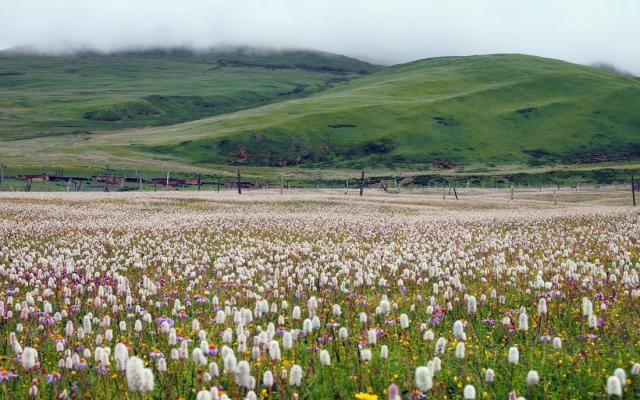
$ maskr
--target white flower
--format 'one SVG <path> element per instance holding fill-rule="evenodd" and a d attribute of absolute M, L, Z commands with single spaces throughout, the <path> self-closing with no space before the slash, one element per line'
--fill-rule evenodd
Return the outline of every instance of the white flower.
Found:
<path fill-rule="evenodd" d="M 590 328 L 594 328 L 597 327 L 598 323 L 598 320 L 596 315 L 592 313 L 588 317 L 588 324 Z"/>
<path fill-rule="evenodd" d="M 509 363 L 516 364 L 520 363 L 519 362 L 519 352 L 517 347 L 511 347 L 508 352 L 508 359 Z"/>
<path fill-rule="evenodd" d="M 128 359 L 126 369 L 126 373 L 127 385 L 129 390 L 134 392 L 138 392 L 142 391 L 143 386 L 145 382 L 144 369 L 144 363 L 139 357 L 133 356 Z"/>
<path fill-rule="evenodd" d="M 371 345 L 375 345 L 377 342 L 377 333 L 375 329 L 369 329 L 367 333 L 367 342 Z"/>
<path fill-rule="evenodd" d="M 583 298 L 582 303 L 582 315 L 586 317 L 589 317 L 593 312 L 593 306 L 592 302 L 588 299 L 587 298 Z"/>
<path fill-rule="evenodd" d="M 257 400 L 257 396 L 255 392 L 251 390 L 251 391 L 248 392 L 246 396 L 246 400 Z"/>
<path fill-rule="evenodd" d="M 340 340 L 345 341 L 348 339 L 348 331 L 346 327 L 341 327 L 338 331 L 338 336 Z"/>
<path fill-rule="evenodd" d="M 456 320 L 453 325 L 453 333 L 454 337 L 461 339 L 464 335 L 464 325 L 462 321 L 458 320 Z"/>
<path fill-rule="evenodd" d="M 493 382 L 495 378 L 495 373 L 493 369 L 489 368 L 488 368 L 485 373 L 485 382 L 489 383 L 493 383 Z"/>
<path fill-rule="evenodd" d="M 465 400 L 475 400 L 476 396 L 476 390 L 474 386 L 472 385 L 466 385 L 464 388 L 463 392 L 463 396 Z"/>
<path fill-rule="evenodd" d="M 224 357 L 223 361 L 224 365 L 224 372 L 228 374 L 235 373 L 237 369 L 237 360 L 235 356 L 232 352 L 230 352 Z"/>
<path fill-rule="evenodd" d="M 477 301 L 475 296 L 471 295 L 467 297 L 467 310 L 468 314 L 472 315 L 476 313 L 477 311 Z"/>
<path fill-rule="evenodd" d="M 415 373 L 415 377 L 416 385 L 421 392 L 426 392 L 432 389 L 433 384 L 433 380 L 432 371 L 426 366 L 421 366 L 416 368 Z"/>
<path fill-rule="evenodd" d="M 383 359 L 387 359 L 388 357 L 388 346 L 386 345 L 382 345 L 380 351 L 380 358 Z"/>
<path fill-rule="evenodd" d="M 444 337 L 440 337 L 436 342 L 435 349 L 435 353 L 438 355 L 444 354 L 444 353 L 446 349 L 446 344 L 447 342 L 445 338 Z"/>
<path fill-rule="evenodd" d="M 205 356 L 200 348 L 194 348 L 192 352 L 192 361 L 197 365 L 206 365 L 207 361 Z"/>
<path fill-rule="evenodd" d="M 281 358 L 281 353 L 279 345 L 277 341 L 273 340 L 273 341 L 269 342 L 269 355 L 272 361 L 279 361 Z"/>
<path fill-rule="evenodd" d="M 371 361 L 372 357 L 372 353 L 370 349 L 366 348 L 365 349 L 361 349 L 360 352 L 361 360 L 364 361 Z"/>
<path fill-rule="evenodd" d="M 626 384 L 627 378 L 625 370 L 621 368 L 617 368 L 614 372 L 614 376 L 618 377 L 622 386 L 624 387 Z"/>
<path fill-rule="evenodd" d="M 465 358 L 465 346 L 464 342 L 458 342 L 457 346 L 456 344 L 455 354 L 456 358 L 463 359 Z"/>
<path fill-rule="evenodd" d="M 528 331 L 529 328 L 528 317 L 526 313 L 520 313 L 518 321 L 518 329 L 522 331 Z"/>
<path fill-rule="evenodd" d="M 25 347 L 22 352 L 21 363 L 23 368 L 29 370 L 35 367 L 38 361 L 38 354 L 37 350 L 31 347 Z"/>
<path fill-rule="evenodd" d="M 159 358 L 158 357 L 156 364 L 156 369 L 160 372 L 166 372 L 167 370 L 167 366 L 166 359 L 163 357 Z"/>
<path fill-rule="evenodd" d="M 218 311 L 216 314 L 216 324 L 217 324 L 221 325 L 225 323 L 226 315 L 224 311 L 222 310 L 218 310 Z"/>
<path fill-rule="evenodd" d="M 308 334 L 312 333 L 313 329 L 313 325 L 311 320 L 309 319 L 305 319 L 303 322 L 303 329 L 302 329 L 306 336 L 306 334 Z"/>
<path fill-rule="evenodd" d="M 250 366 L 248 362 L 244 360 L 238 362 L 237 366 L 236 375 L 236 382 L 238 386 L 250 389 Z"/>
<path fill-rule="evenodd" d="M 407 314 L 402 313 L 400 317 L 400 325 L 402 329 L 408 329 L 409 327 L 409 319 L 407 315 Z"/>
<path fill-rule="evenodd" d="M 292 348 L 293 346 L 293 338 L 290 332 L 286 331 L 287 332 L 284 332 L 282 340 L 283 342 L 283 348 L 286 350 L 288 350 Z"/>
<path fill-rule="evenodd" d="M 331 365 L 331 361 L 329 352 L 325 349 L 324 349 L 320 351 L 319 356 L 320 361 L 321 365 L 325 366 L 329 366 Z"/>
<path fill-rule="evenodd" d="M 144 368 L 143 373 L 143 381 L 142 386 L 140 391 L 145 392 L 149 392 L 153 391 L 154 385 L 154 376 L 152 370 L 149 368 Z"/>
<path fill-rule="evenodd" d="M 341 316 L 342 312 L 341 308 L 339 304 L 334 304 L 332 308 L 332 314 L 335 316 Z"/>
<path fill-rule="evenodd" d="M 424 332 L 423 339 L 429 341 L 433 341 L 434 339 L 434 333 L 432 330 L 428 330 Z"/>
<path fill-rule="evenodd" d="M 263 385 L 268 387 L 272 387 L 274 383 L 274 379 L 273 374 L 270 370 L 268 370 L 264 372 L 263 377 Z"/>
<path fill-rule="evenodd" d="M 555 337 L 553 340 L 553 346 L 555 350 L 560 350 L 562 347 L 562 339 L 558 337 Z"/>
<path fill-rule="evenodd" d="M 616 376 L 610 376 L 607 380 L 607 395 L 610 396 L 622 396 L 622 385 L 618 377 Z"/>
<path fill-rule="evenodd" d="M 198 392 L 196 396 L 196 400 L 212 400 L 212 397 L 210 391 L 204 390 L 202 390 Z"/>
<path fill-rule="evenodd" d="M 391 309 L 389 301 L 386 299 L 382 299 L 379 304 L 380 310 L 382 314 L 387 315 L 390 313 Z"/>
<path fill-rule="evenodd" d="M 527 385 L 532 386 L 538 385 L 538 384 L 540 380 L 538 372 L 534 370 L 530 370 L 527 375 Z"/>
<path fill-rule="evenodd" d="M 547 312 L 547 302 L 545 298 L 540 298 L 539 302 L 538 303 L 538 313 L 541 314 L 546 314 Z"/>
<path fill-rule="evenodd" d="M 302 368 L 298 365 L 293 365 L 290 371 L 289 378 L 289 385 L 292 386 L 301 386 L 301 383 L 303 372 Z"/>

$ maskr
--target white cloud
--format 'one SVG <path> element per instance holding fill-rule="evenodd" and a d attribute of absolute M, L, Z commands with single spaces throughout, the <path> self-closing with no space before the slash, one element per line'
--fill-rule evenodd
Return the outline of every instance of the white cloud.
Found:
<path fill-rule="evenodd" d="M 434 56 L 513 52 L 539 55 L 583 63 L 604 61 L 640 75 L 640 54 L 637 43 L 640 33 L 640 2 L 636 0 L 324 0 L 181 0 L 0 0 L 0 47 L 32 45 L 44 50 L 55 51 L 86 47 L 107 51 L 141 47 L 186 45 L 200 48 L 221 45 L 249 45 L 282 48 L 309 48 L 341 53 L 384 64 L 396 63 Z"/>

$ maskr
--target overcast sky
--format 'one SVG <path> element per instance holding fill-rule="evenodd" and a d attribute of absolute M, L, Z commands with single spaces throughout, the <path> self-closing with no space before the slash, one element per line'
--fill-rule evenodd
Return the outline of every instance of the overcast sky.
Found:
<path fill-rule="evenodd" d="M 607 62 L 640 76 L 640 0 L 226 0 L 0 0 L 0 49 L 21 45 L 32 45 L 42 50 L 55 51 L 86 47 L 106 51 L 142 47 L 187 45 L 201 48 L 219 45 L 248 45 L 279 48 L 309 48 L 345 54 L 381 64 L 391 64 L 435 56 L 514 52 L 552 57 L 582 63 Z"/>

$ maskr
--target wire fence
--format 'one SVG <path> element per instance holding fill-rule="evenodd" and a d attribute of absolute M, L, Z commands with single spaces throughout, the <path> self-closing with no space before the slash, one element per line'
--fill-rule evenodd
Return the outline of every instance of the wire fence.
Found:
<path fill-rule="evenodd" d="M 392 172 L 387 174 L 368 175 L 364 170 L 358 176 L 334 178 L 328 172 L 313 176 L 280 176 L 260 177 L 242 173 L 239 168 L 236 174 L 215 175 L 175 173 L 145 173 L 138 171 L 102 170 L 95 174 L 69 174 L 58 168 L 52 173 L 20 173 L 0 164 L 0 192 L 119 192 L 142 191 L 211 191 L 220 192 L 231 191 L 240 193 L 267 191 L 284 193 L 294 190 L 334 191 L 338 193 L 361 195 L 380 194 L 392 195 L 397 194 L 421 195 L 431 199 L 454 200 L 487 199 L 555 203 L 589 201 L 617 204 L 636 204 L 636 194 L 640 189 L 636 171 L 618 169 L 600 170 L 585 177 L 583 172 L 569 173 L 512 174 L 494 175 L 415 174 L 408 176 L 394 176 Z"/>

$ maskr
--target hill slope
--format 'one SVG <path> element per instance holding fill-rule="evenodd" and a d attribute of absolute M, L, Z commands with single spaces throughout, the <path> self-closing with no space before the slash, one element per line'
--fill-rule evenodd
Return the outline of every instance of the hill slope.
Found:
<path fill-rule="evenodd" d="M 233 114 L 165 128 L 127 132 L 127 146 L 138 153 L 178 159 L 195 164 L 293 165 L 338 166 L 444 164 L 519 164 L 586 163 L 640 158 L 640 84 L 637 80 L 598 69 L 554 60 L 522 55 L 489 55 L 482 56 L 434 58 L 392 67 L 301 100 L 290 101 Z M 100 145 L 109 145 L 110 139 L 105 136 Z"/>
<path fill-rule="evenodd" d="M 37 55 L 12 51 L 0 51 L 0 139 L 9 140 L 71 134 L 85 134 L 91 131 L 172 124 L 235 111 L 283 100 L 302 97 L 376 70 L 375 66 L 351 58 L 325 53 L 305 51 L 261 52 L 247 50 L 196 52 L 177 49 L 112 54 L 83 53 L 63 56 Z"/>
<path fill-rule="evenodd" d="M 219 62 L 226 78 L 235 74 L 236 80 L 220 81 L 218 86 L 235 95 L 246 94 L 245 106 L 278 98 L 277 93 L 295 87 L 288 78 L 296 76 L 312 80 L 311 88 L 317 89 L 328 80 L 362 76 L 306 97 L 288 100 L 173 125 L 121 130 L 105 130 L 86 135 L 42 136 L 0 143 L 0 158 L 7 164 L 28 166 L 101 167 L 108 163 L 121 168 L 163 169 L 169 164 L 173 169 L 206 171 L 214 166 L 233 164 L 260 167 L 291 165 L 322 168 L 392 167 L 407 169 L 460 165 L 483 168 L 495 166 L 522 170 L 535 166 L 544 166 L 640 160 L 640 81 L 600 69 L 543 58 L 520 55 L 487 55 L 483 56 L 434 58 L 391 67 L 366 75 L 360 74 L 376 68 L 350 59 L 338 61 L 354 64 L 348 71 L 316 72 L 317 68 L 232 66 L 229 61 Z M 181 73 L 179 81 L 167 80 L 166 92 L 182 96 L 203 96 L 207 89 L 200 84 L 210 64 L 203 60 L 201 64 L 190 64 L 198 73 Z M 140 123 L 135 117 L 133 121 L 101 122 L 110 127 Z M 51 107 L 66 107 L 66 103 L 51 97 Z M 142 92 L 158 92 L 150 80 Z M 180 113 L 169 110 L 158 115 L 173 118 Z M 103 101 L 109 101 L 106 81 L 101 94 Z M 34 114 L 24 114 L 24 121 L 34 123 Z M 34 101 L 40 98 L 35 87 L 31 89 Z M 256 99 L 256 92 L 274 95 Z M 90 102 L 73 102 L 81 108 Z M 135 91 L 136 85 L 120 90 Z M 157 64 L 157 58 L 148 63 Z"/>

